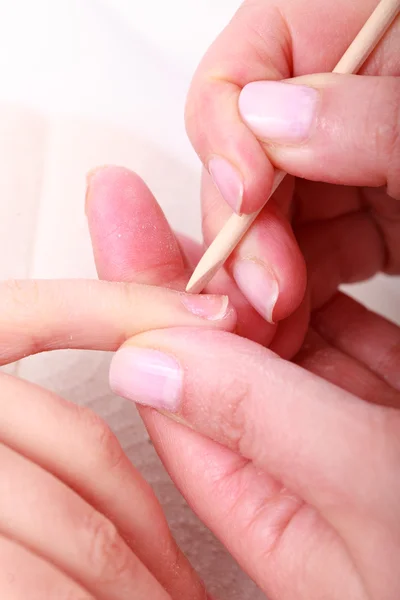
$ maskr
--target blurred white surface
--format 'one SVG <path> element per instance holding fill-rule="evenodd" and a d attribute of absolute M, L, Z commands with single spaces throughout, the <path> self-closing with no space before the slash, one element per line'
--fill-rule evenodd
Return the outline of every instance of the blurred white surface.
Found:
<path fill-rule="evenodd" d="M 158 198 L 175 228 L 199 236 L 198 180 L 199 163 L 184 133 L 183 110 L 186 92 L 194 69 L 208 45 L 227 22 L 239 4 L 239 0 L 148 0 L 140 2 L 129 0 L 0 0 L 0 236 L 1 242 L 0 277 L 74 277 L 95 275 L 83 208 L 85 173 L 96 164 L 113 163 L 127 165 L 142 175 Z M 62 352 L 33 358 L 12 368 L 21 375 L 51 388 L 73 401 L 90 405 L 110 422 L 134 462 L 153 485 L 163 504 L 177 538 L 210 586 L 210 590 L 222 598 L 255 600 L 263 597 L 225 554 L 191 513 L 170 483 L 147 441 L 145 433 L 132 406 L 109 395 L 106 381 L 108 357 L 93 353 Z M 351 288 L 365 303 L 400 322 L 400 288 L 398 280 L 379 277 L 376 281 Z"/>

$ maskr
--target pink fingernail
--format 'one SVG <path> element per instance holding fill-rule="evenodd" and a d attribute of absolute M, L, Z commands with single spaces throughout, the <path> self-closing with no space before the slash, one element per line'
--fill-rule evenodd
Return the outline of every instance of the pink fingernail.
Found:
<path fill-rule="evenodd" d="M 215 155 L 208 163 L 208 170 L 215 185 L 223 198 L 236 214 L 240 214 L 241 204 L 242 206 L 244 188 L 242 179 L 238 171 L 232 166 L 230 162 L 223 158 Z"/>
<path fill-rule="evenodd" d="M 213 321 L 221 320 L 225 318 L 231 310 L 229 307 L 229 300 L 227 296 L 199 295 L 182 295 L 181 298 L 184 305 L 188 310 L 197 316 Z"/>
<path fill-rule="evenodd" d="M 241 116 L 257 137 L 267 141 L 272 141 L 280 143 L 298 143 L 306 140 L 310 135 L 316 111 L 319 94 L 317 90 L 309 87 L 273 81 L 260 81 L 248 84 L 243 89 L 239 98 L 239 109 Z"/>
<path fill-rule="evenodd" d="M 109 378 L 111 388 L 114 393 L 142 405 L 169 412 L 174 412 L 178 410 L 181 400 L 183 373 L 179 363 L 171 356 L 156 350 L 137 347 L 126 347 L 121 349 L 115 354 L 111 364 Z"/>
<path fill-rule="evenodd" d="M 274 324 L 273 313 L 279 294 L 279 285 L 274 275 L 266 266 L 255 260 L 247 259 L 243 259 L 235 262 L 233 266 L 233 275 L 237 285 L 253 306 L 267 321 Z"/>

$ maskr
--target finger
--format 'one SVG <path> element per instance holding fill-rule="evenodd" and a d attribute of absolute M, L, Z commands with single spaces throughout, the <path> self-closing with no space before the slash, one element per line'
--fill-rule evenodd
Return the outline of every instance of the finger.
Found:
<path fill-rule="evenodd" d="M 331 219 L 351 213 L 362 211 L 365 207 L 362 194 L 360 192 L 360 188 L 347 186 L 337 186 L 328 184 L 321 182 L 314 182 L 297 178 L 295 181 L 295 200 L 293 222 L 294 228 L 311 222 Z"/>
<path fill-rule="evenodd" d="M 180 329 L 146 333 L 133 339 L 114 356 L 110 374 L 111 385 L 116 392 L 135 401 L 178 415 L 200 432 L 237 451 L 282 481 L 288 488 L 322 508 L 326 500 L 332 501 L 331 493 L 352 489 L 359 477 L 358 484 L 366 485 L 368 467 L 352 475 L 356 479 L 349 481 L 350 471 L 358 469 L 355 448 L 371 442 L 371 419 L 376 421 L 375 444 L 383 434 L 383 413 L 291 364 L 281 360 L 269 351 L 250 342 L 229 334 Z M 376 488 L 369 500 L 359 498 L 360 490 L 355 491 L 354 502 L 378 502 Z M 334 464 L 347 465 L 343 472 L 335 470 Z M 351 437 L 355 445 L 350 448 L 346 441 Z M 168 381 L 174 382 L 174 386 L 167 390 Z M 323 447 L 318 447 L 323 439 Z"/>
<path fill-rule="evenodd" d="M 96 169 L 88 177 L 86 209 L 97 269 L 102 271 L 102 279 L 110 281 L 134 281 L 151 285 L 162 285 L 166 282 L 179 281 L 185 276 L 185 267 L 178 243 L 160 207 L 149 189 L 139 176 L 125 168 L 110 166 Z"/>
<path fill-rule="evenodd" d="M 126 169 L 112 166 L 96 170 L 89 179 L 89 189 L 87 197 L 86 209 L 97 268 L 100 278 L 121 281 L 138 281 L 155 285 L 162 285 L 180 290 L 184 289 L 191 271 L 187 269 L 198 251 L 191 241 L 189 247 L 184 239 L 183 252 L 156 200 L 142 180 L 137 175 Z M 237 313 L 237 332 L 258 342 L 268 345 L 274 334 L 275 328 L 268 324 L 249 304 L 226 271 L 222 270 L 207 289 L 207 293 L 228 295 Z M 150 240 L 142 233 L 145 229 L 150 235 Z M 181 257 L 187 251 L 189 256 Z"/>
<path fill-rule="evenodd" d="M 399 393 L 358 361 L 328 342 L 325 338 L 311 328 L 305 338 L 303 346 L 294 359 L 294 362 L 309 371 L 368 402 L 389 407 L 398 408 L 400 400 Z"/>
<path fill-rule="evenodd" d="M 271 189 L 273 176 L 271 166 L 254 137 L 244 123 L 238 111 L 238 100 L 241 89 L 251 82 L 263 80 L 276 80 L 309 73 L 330 71 L 354 38 L 375 7 L 377 0 L 358 0 L 356 9 L 353 2 L 351 11 L 347 0 L 342 0 L 327 4 L 317 0 L 309 0 L 306 12 L 298 2 L 267 3 L 263 1 L 248 0 L 244 2 L 235 16 L 208 51 L 195 76 L 188 97 L 186 113 L 187 131 L 194 147 L 206 168 L 211 174 L 222 196 L 234 211 L 252 212 L 261 208 Z M 394 63 L 396 52 L 395 32 L 386 38 L 367 65 L 370 72 L 386 69 L 385 63 Z"/>
<path fill-rule="evenodd" d="M 50 562 L 84 587 L 99 600 L 119 600 L 135 598 L 146 600 L 150 597 L 161 600 L 168 600 L 169 596 L 128 547 L 110 521 L 97 512 L 76 494 L 51 475 L 33 463 L 2 444 L 0 450 L 1 465 L 7 476 L 0 479 L 0 532 L 27 547 Z"/>
<path fill-rule="evenodd" d="M 370 213 L 366 211 L 346 214 L 338 217 L 306 224 L 296 228 L 296 236 L 306 261 L 311 299 L 311 306 L 313 310 L 320 308 L 337 292 L 338 287 L 342 284 L 366 280 L 385 268 L 388 255 L 386 249 L 383 237 Z"/>
<path fill-rule="evenodd" d="M 332 528 L 313 507 L 309 505 L 268 474 L 241 456 L 152 410 L 142 408 L 148 430 L 160 456 L 169 473 L 191 507 L 199 517 L 213 532 L 243 568 L 269 598 L 291 598 L 298 589 L 307 590 L 307 599 L 319 600 L 322 592 L 334 589 L 339 597 L 364 598 L 363 588 L 348 557 L 348 550 Z"/>
<path fill-rule="evenodd" d="M 86 212 L 99 278 L 114 281 L 138 281 L 153 285 L 163 285 L 180 290 L 184 289 L 189 276 L 187 272 L 187 261 L 183 256 L 178 242 L 156 200 L 141 178 L 131 171 L 120 167 L 111 166 L 97 169 L 89 176 L 86 203 Z M 139 478 L 139 492 L 132 489 L 138 482 L 138 473 L 134 471 L 135 481 L 126 490 L 126 497 L 121 495 L 121 503 L 114 507 L 113 517 L 127 533 L 127 538 L 141 559 L 157 577 L 174 599 L 184 597 L 203 598 L 204 590 L 187 559 L 176 545 L 170 533 L 165 534 L 165 520 L 148 515 L 147 510 L 154 511 L 154 495 L 150 503 L 147 492 L 143 496 L 143 480 Z M 110 483 L 107 493 L 100 493 L 97 480 L 95 491 L 102 503 L 108 503 L 111 489 L 115 489 L 115 482 Z M 134 497 L 140 492 L 140 507 L 136 514 L 130 510 L 131 502 L 127 496 Z M 159 554 L 153 550 L 160 547 L 160 543 L 164 547 L 165 559 L 159 561 Z M 121 473 L 121 480 L 126 482 L 126 475 Z"/>
<path fill-rule="evenodd" d="M 302 346 L 309 326 L 310 316 L 310 295 L 307 290 L 304 300 L 296 311 L 286 319 L 279 323 L 274 337 L 268 348 L 282 358 L 290 360 L 295 356 Z"/>
<path fill-rule="evenodd" d="M 10 281 L 0 284 L 0 364 L 13 362 L 29 354 L 62 348 L 84 348 L 100 350 L 115 350 L 126 337 L 148 328 L 190 324 L 204 326 L 234 327 L 236 316 L 226 297 L 201 296 L 187 295 L 170 290 L 136 284 L 122 284 L 80 280 L 58 281 Z"/>
<path fill-rule="evenodd" d="M 318 509 L 322 515 L 349 544 L 357 555 L 357 562 L 364 571 L 374 558 L 376 548 L 384 546 L 395 550 L 398 536 L 398 480 L 397 476 L 399 423 L 393 411 L 363 401 L 290 363 L 279 359 L 269 351 L 248 341 L 228 333 L 180 329 L 148 332 L 134 339 L 114 356 L 110 373 L 110 383 L 115 392 L 136 402 L 170 413 L 204 435 L 233 450 L 276 479 L 285 487 Z M 353 546 L 360 528 L 367 527 L 371 544 L 362 549 Z M 385 576 L 394 584 L 391 564 L 386 564 Z M 385 510 L 382 514 L 382 489 L 389 491 L 385 497 Z M 369 461 L 360 459 L 368 453 Z"/>
<path fill-rule="evenodd" d="M 290 41 L 288 37 L 288 30 L 280 12 L 264 3 L 245 2 L 241 8 L 207 53 L 194 78 L 188 97 L 186 109 L 186 127 L 193 146 L 212 177 L 223 198 L 234 212 L 251 212 L 260 209 L 271 189 L 273 177 L 273 168 L 255 137 L 242 121 L 237 107 L 240 90 L 245 84 L 258 79 L 279 79 L 289 76 L 289 68 L 286 58 L 290 51 Z"/>
<path fill-rule="evenodd" d="M 9 600 L 26 600 L 28 595 L 33 600 L 38 600 L 48 598 L 67 598 L 71 600 L 94 600 L 93 596 L 52 565 L 10 539 L 0 536 L 0 562 L 2 566 L 0 573 L 0 597 Z"/>
<path fill-rule="evenodd" d="M 323 338 L 342 352 L 360 362 L 379 377 L 385 384 L 400 392 L 400 328 L 384 318 L 374 313 L 344 294 L 337 294 L 332 300 L 318 311 L 313 313 L 312 322 L 314 327 Z M 396 393 L 399 403 L 400 395 Z"/>
<path fill-rule="evenodd" d="M 185 594 L 194 599 L 204 600 L 204 588 L 192 570 L 186 566 L 185 560 L 171 534 L 160 506 L 151 488 L 134 467 L 123 451 L 117 439 L 102 419 L 89 410 L 64 401 L 51 392 L 22 380 L 4 375 L 0 378 L 2 393 L 0 400 L 0 441 L 20 454 L 24 455 L 63 482 L 99 512 L 108 516 L 130 548 L 175 600 Z"/>
<path fill-rule="evenodd" d="M 278 205 L 272 199 L 229 259 L 226 266 L 234 278 L 240 290 L 260 315 L 270 323 L 283 320 L 298 308 L 304 297 L 306 285 L 306 272 L 303 258 L 287 219 L 283 216 Z M 203 218 L 203 233 L 206 244 L 211 243 L 229 216 L 230 210 L 219 197 L 213 186 L 209 177 L 205 174 L 203 178 L 202 198 Z M 289 182 L 288 194 L 292 192 L 292 183 Z"/>
<path fill-rule="evenodd" d="M 289 82 L 258 81 L 245 87 L 240 96 L 239 105 L 241 116 L 257 137 L 264 142 L 268 155 L 277 167 L 299 177 L 336 184 L 374 187 L 387 186 L 389 196 L 400 199 L 399 175 L 400 171 L 400 129 L 399 115 L 400 77 L 364 77 L 349 75 L 326 74 L 298 78 Z"/>
<path fill-rule="evenodd" d="M 381 188 L 364 188 L 362 191 L 362 199 L 366 204 L 374 221 L 378 230 L 381 234 L 386 256 L 385 263 L 383 269 L 388 274 L 400 274 L 400 238 L 399 234 L 400 212 L 400 202 L 388 196 L 385 189 Z"/>
<path fill-rule="evenodd" d="M 277 326 L 267 323 L 255 309 L 249 303 L 232 278 L 225 269 L 221 269 L 217 276 L 207 286 L 207 292 L 218 295 L 222 293 L 228 296 L 237 313 L 237 320 L 235 330 L 236 334 L 266 346 L 269 347 L 276 334 Z M 186 259 L 192 273 L 202 254 L 202 250 L 200 245 L 185 237 L 179 234 L 178 239 L 180 243 L 182 253 L 186 255 Z"/>

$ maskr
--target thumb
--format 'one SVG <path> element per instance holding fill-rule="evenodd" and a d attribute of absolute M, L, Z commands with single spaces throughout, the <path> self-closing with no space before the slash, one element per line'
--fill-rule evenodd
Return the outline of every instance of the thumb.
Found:
<path fill-rule="evenodd" d="M 239 98 L 239 108 L 242 119 L 262 142 L 271 161 L 279 168 L 295 176 L 336 184 L 378 187 L 386 184 L 390 195 L 400 199 L 400 77 L 369 77 L 349 75 L 323 74 L 296 78 L 286 82 L 262 81 L 251 83 L 244 87 Z"/>

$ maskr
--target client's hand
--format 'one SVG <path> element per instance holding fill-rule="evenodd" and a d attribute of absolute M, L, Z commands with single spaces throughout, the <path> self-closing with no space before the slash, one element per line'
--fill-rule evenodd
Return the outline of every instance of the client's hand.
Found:
<path fill-rule="evenodd" d="M 112 600 L 180 600 L 184 598 L 206 599 L 206 592 L 171 536 L 161 508 L 151 489 L 133 467 L 107 425 L 88 409 L 72 405 L 51 392 L 16 377 L 1 373 L 0 426 L 0 598 L 12 600 L 54 598 Z M 34 353 L 62 348 L 114 350 L 128 337 L 148 329 L 174 325 L 234 328 L 235 316 L 226 299 L 191 297 L 169 290 L 132 284 L 114 284 L 92 281 L 12 281 L 0 283 L 0 366 Z"/>
<path fill-rule="evenodd" d="M 311 326 L 293 365 L 256 342 L 228 333 L 179 328 L 148 332 L 130 339 L 116 355 L 111 368 L 111 385 L 117 393 L 158 410 L 140 409 L 154 443 L 172 477 L 193 508 L 271 599 L 380 599 L 396 600 L 400 593 L 397 565 L 400 551 L 400 445 L 399 328 L 338 293 L 334 284 L 335 254 L 330 254 L 330 268 L 311 278 L 311 299 L 318 297 L 318 285 L 325 297 L 312 312 Z M 189 270 L 177 243 L 151 193 L 136 176 L 124 170 L 109 168 L 97 172 L 91 179 L 87 209 L 99 276 L 183 287 Z M 237 306 L 242 334 L 254 338 L 260 323 L 241 300 Z M 293 332 L 289 320 L 279 326 L 275 349 L 288 356 L 293 352 Z M 374 249 L 347 265 L 354 280 L 371 264 L 376 264 Z M 233 300 L 238 290 L 224 272 L 214 285 L 231 293 Z M 160 414 L 159 410 L 169 413 L 172 419 Z M 315 260 L 312 251 L 306 261 Z"/>

